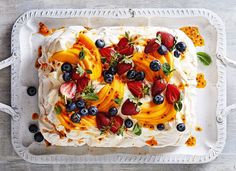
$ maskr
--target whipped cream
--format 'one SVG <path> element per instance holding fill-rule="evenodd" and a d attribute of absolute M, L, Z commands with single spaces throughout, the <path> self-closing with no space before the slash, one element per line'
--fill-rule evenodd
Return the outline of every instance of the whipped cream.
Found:
<path fill-rule="evenodd" d="M 143 42 L 147 39 L 155 37 L 157 31 L 164 31 L 178 37 L 178 41 L 182 41 L 186 43 L 187 47 L 185 54 L 185 59 L 181 60 L 177 58 L 174 58 L 174 65 L 176 70 L 171 79 L 170 83 L 178 84 L 183 82 L 189 85 L 184 90 L 183 107 L 181 112 L 177 112 L 176 119 L 173 121 L 166 123 L 164 131 L 160 131 L 156 128 L 152 129 L 142 127 L 142 133 L 139 137 L 132 133 L 132 128 L 124 131 L 123 135 L 109 134 L 104 134 L 100 135 L 100 131 L 96 127 L 92 127 L 85 131 L 72 130 L 67 133 L 64 127 L 57 118 L 54 109 L 55 103 L 59 100 L 58 89 L 63 80 L 61 78 L 60 66 L 58 67 L 52 72 L 39 69 L 39 106 L 41 114 L 41 118 L 39 124 L 40 129 L 45 139 L 53 145 L 68 146 L 80 146 L 86 144 L 90 146 L 103 147 L 141 147 L 147 145 L 145 142 L 153 137 L 158 143 L 158 145 L 152 147 L 177 146 L 184 145 L 193 130 L 195 123 L 195 109 L 194 111 L 196 88 L 196 83 L 197 61 L 195 48 L 192 42 L 182 31 L 160 27 L 103 27 L 101 28 L 89 30 L 85 33 L 89 38 L 95 42 L 99 38 L 105 40 L 107 46 L 118 43 L 121 36 L 124 35 L 125 31 L 129 31 L 131 36 L 139 34 L 140 36 L 137 41 Z M 71 48 L 76 41 L 79 32 L 87 29 L 81 26 L 72 26 L 67 28 L 63 28 L 56 31 L 51 35 L 45 38 L 42 47 L 42 56 L 39 61 L 44 62 L 48 62 L 48 60 L 54 53 Z M 182 114 L 185 118 L 186 131 L 182 132 L 177 131 L 176 126 L 177 124 L 182 122 Z M 105 85 L 99 85 L 98 81 L 92 81 L 96 88 L 95 91 L 97 92 Z M 57 132 L 49 131 L 54 129 L 58 131 L 62 131 L 67 135 L 64 137 L 60 137 Z M 125 90 L 124 101 L 131 94 L 125 85 Z M 141 102 L 146 102 L 151 100 L 150 96 L 140 99 Z M 138 45 L 136 51 L 144 51 L 144 46 Z M 119 110 L 119 115 L 124 119 L 132 117 L 122 115 Z M 51 124 L 47 123 L 50 122 L 54 124 L 55 129 Z M 135 122 L 135 119 L 131 119 Z"/>

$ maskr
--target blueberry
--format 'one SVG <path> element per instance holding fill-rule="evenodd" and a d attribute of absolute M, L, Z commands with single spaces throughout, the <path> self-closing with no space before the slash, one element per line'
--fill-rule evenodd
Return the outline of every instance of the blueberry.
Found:
<path fill-rule="evenodd" d="M 44 138 L 41 132 L 37 132 L 36 134 L 35 132 L 34 139 L 36 142 L 41 142 L 45 139 Z"/>
<path fill-rule="evenodd" d="M 177 59 L 179 57 L 181 53 L 177 50 L 174 51 L 174 55 Z"/>
<path fill-rule="evenodd" d="M 79 108 L 84 108 L 86 105 L 85 101 L 83 99 L 79 99 L 76 103 L 76 106 Z"/>
<path fill-rule="evenodd" d="M 151 60 L 150 66 L 149 66 L 152 71 L 159 71 L 161 68 L 161 64 L 159 60 L 153 60 L 152 62 Z"/>
<path fill-rule="evenodd" d="M 124 123 L 126 128 L 131 128 L 133 125 L 133 121 L 132 120 L 128 118 L 129 119 L 126 119 Z"/>
<path fill-rule="evenodd" d="M 38 126 L 34 124 L 31 124 L 28 129 L 30 129 L 28 130 L 32 133 L 34 133 L 38 132 Z"/>
<path fill-rule="evenodd" d="M 81 119 L 81 117 L 79 113 L 76 112 L 72 114 L 70 119 L 72 119 L 70 120 L 74 123 L 79 123 Z"/>
<path fill-rule="evenodd" d="M 70 72 L 66 72 L 62 74 L 64 75 L 62 76 L 64 81 L 66 82 L 70 80 L 71 80 L 72 74 Z"/>
<path fill-rule="evenodd" d="M 165 129 L 164 123 L 163 125 L 162 123 L 157 125 L 157 129 L 160 130 L 160 131 Z"/>
<path fill-rule="evenodd" d="M 33 96 L 37 93 L 37 89 L 35 87 L 31 86 L 27 88 L 27 93 L 29 96 Z"/>
<path fill-rule="evenodd" d="M 179 123 L 176 128 L 177 128 L 178 131 L 183 132 L 185 129 L 185 124 L 183 123 Z"/>
<path fill-rule="evenodd" d="M 144 80 L 145 77 L 145 73 L 142 71 L 138 72 L 135 74 L 135 79 L 136 81 L 140 81 Z"/>
<path fill-rule="evenodd" d="M 93 106 L 91 106 L 90 108 L 89 106 L 88 112 L 89 114 L 94 116 L 95 115 L 99 112 L 98 111 L 97 107 Z"/>
<path fill-rule="evenodd" d="M 110 66 L 110 67 L 107 72 L 113 75 L 115 75 L 117 72 L 117 68 L 114 66 Z"/>
<path fill-rule="evenodd" d="M 161 95 L 156 95 L 155 97 L 154 95 L 153 101 L 154 103 L 160 105 L 158 104 L 162 104 L 164 100 L 164 97 Z"/>
<path fill-rule="evenodd" d="M 185 43 L 183 42 L 178 42 L 175 46 L 176 49 L 181 52 L 181 53 L 185 51 L 187 47 Z"/>
<path fill-rule="evenodd" d="M 166 55 L 168 51 L 168 49 L 163 45 L 161 45 L 158 49 L 158 53 L 161 55 Z"/>
<path fill-rule="evenodd" d="M 86 108 L 82 108 L 79 113 L 81 116 L 85 116 L 88 115 L 88 109 Z"/>
<path fill-rule="evenodd" d="M 134 79 L 136 74 L 136 71 L 134 70 L 129 70 L 127 73 L 127 78 L 130 79 Z"/>
<path fill-rule="evenodd" d="M 115 107 L 111 107 L 108 112 L 110 115 L 111 116 L 115 116 L 118 112 L 117 108 Z"/>
<path fill-rule="evenodd" d="M 103 48 L 105 45 L 105 41 L 101 39 L 97 39 L 95 43 L 96 47 L 99 48 Z"/>
<path fill-rule="evenodd" d="M 72 70 L 72 65 L 70 63 L 66 62 L 62 64 L 61 68 L 62 72 L 71 72 Z"/>
<path fill-rule="evenodd" d="M 109 73 L 107 73 L 104 75 L 104 79 L 106 83 L 111 83 L 113 80 L 113 75 Z"/>
<path fill-rule="evenodd" d="M 76 108 L 76 104 L 74 102 L 71 102 L 67 103 L 66 107 L 66 111 L 69 112 L 71 112 L 75 110 Z"/>

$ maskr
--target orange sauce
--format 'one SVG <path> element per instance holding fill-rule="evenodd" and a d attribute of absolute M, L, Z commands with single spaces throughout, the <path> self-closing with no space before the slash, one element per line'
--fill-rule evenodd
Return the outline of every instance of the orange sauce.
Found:
<path fill-rule="evenodd" d="M 190 136 L 188 140 L 187 140 L 185 144 L 188 146 L 195 146 L 196 144 L 196 138 L 194 136 Z"/>
<path fill-rule="evenodd" d="M 151 137 L 151 139 L 146 141 L 146 145 L 147 144 L 151 146 L 157 146 L 158 144 L 156 140 L 155 141 L 154 137 Z"/>

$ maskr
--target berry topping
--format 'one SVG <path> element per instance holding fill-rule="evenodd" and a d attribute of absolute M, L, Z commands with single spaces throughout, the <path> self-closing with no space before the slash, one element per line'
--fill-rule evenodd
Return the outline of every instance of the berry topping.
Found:
<path fill-rule="evenodd" d="M 72 114 L 70 118 L 73 123 L 79 123 L 81 119 L 81 117 L 79 113 L 76 112 Z"/>
<path fill-rule="evenodd" d="M 157 129 L 160 130 L 160 131 L 165 129 L 164 123 L 163 125 L 162 123 L 157 125 Z"/>
<path fill-rule="evenodd" d="M 161 68 L 161 64 L 159 60 L 153 60 L 150 64 L 150 66 L 149 66 L 152 71 L 159 71 Z"/>
<path fill-rule="evenodd" d="M 151 90 L 152 96 L 154 96 L 160 94 L 165 90 L 166 86 L 165 82 L 163 80 L 159 79 L 160 80 L 154 80 Z"/>
<path fill-rule="evenodd" d="M 38 132 L 38 126 L 35 124 L 31 124 L 28 129 L 30 129 L 28 130 L 32 133 L 34 133 Z"/>
<path fill-rule="evenodd" d="M 80 109 L 85 107 L 86 105 L 85 101 L 83 99 L 79 99 L 76 103 L 76 106 Z"/>
<path fill-rule="evenodd" d="M 35 87 L 31 86 L 27 88 L 27 93 L 29 96 L 33 96 L 37 93 L 37 89 Z"/>
<path fill-rule="evenodd" d="M 98 111 L 97 107 L 93 106 L 91 106 L 90 108 L 89 106 L 88 112 L 89 114 L 95 116 L 98 112 Z"/>
<path fill-rule="evenodd" d="M 183 53 L 186 49 L 187 47 L 185 43 L 183 42 L 178 42 L 175 46 L 175 47 L 179 52 Z"/>
<path fill-rule="evenodd" d="M 118 63 L 117 68 L 117 72 L 120 76 L 121 75 L 128 71 L 132 68 L 132 64 L 128 63 Z"/>
<path fill-rule="evenodd" d="M 134 49 L 133 45 L 130 44 L 128 39 L 126 37 L 122 37 L 124 38 L 121 38 L 119 42 L 115 48 L 115 49 L 118 53 L 122 55 L 126 55 L 128 56 L 133 54 Z"/>
<path fill-rule="evenodd" d="M 177 128 L 178 131 L 183 132 L 185 129 L 185 124 L 183 123 L 179 123 L 176 128 Z"/>
<path fill-rule="evenodd" d="M 105 113 L 98 112 L 96 116 L 96 120 L 97 128 L 100 130 L 104 129 L 109 126 L 111 122 L 110 118 L 105 115 Z"/>
<path fill-rule="evenodd" d="M 159 36 L 160 34 L 161 38 L 161 42 L 166 48 L 170 50 L 174 45 L 175 41 L 175 40 L 174 36 L 169 33 L 165 32 L 158 32 L 157 31 L 156 36 Z"/>
<path fill-rule="evenodd" d="M 111 107 L 108 112 L 110 115 L 111 116 L 115 116 L 118 112 L 117 108 L 115 107 Z"/>
<path fill-rule="evenodd" d="M 133 125 L 133 121 L 132 120 L 128 118 L 129 119 L 126 119 L 124 123 L 126 128 L 131 128 Z"/>
<path fill-rule="evenodd" d="M 139 72 L 137 72 L 135 76 L 135 80 L 137 81 L 141 81 L 145 79 L 145 72 L 141 71 Z"/>
<path fill-rule="evenodd" d="M 64 75 L 62 77 L 65 82 L 70 81 L 72 77 L 72 74 L 70 72 L 66 72 L 62 74 Z"/>
<path fill-rule="evenodd" d="M 156 95 L 155 97 L 154 95 L 153 101 L 154 103 L 160 105 L 158 104 L 162 104 L 164 101 L 164 97 L 161 95 Z"/>
<path fill-rule="evenodd" d="M 88 115 L 88 109 L 86 108 L 82 108 L 79 113 L 81 116 L 85 116 Z"/>
<path fill-rule="evenodd" d="M 180 92 L 178 88 L 174 85 L 172 84 L 168 84 L 167 86 L 166 93 L 166 97 L 167 101 L 169 104 L 173 104 L 178 101 L 179 101 L 180 97 Z"/>
<path fill-rule="evenodd" d="M 113 80 L 114 76 L 111 74 L 107 72 L 105 73 L 104 74 L 104 81 L 107 83 L 111 83 Z"/>
<path fill-rule="evenodd" d="M 113 75 L 115 75 L 117 72 L 117 68 L 114 66 L 110 66 L 107 72 Z"/>
<path fill-rule="evenodd" d="M 107 62 L 110 63 L 112 57 L 115 52 L 111 47 L 107 47 L 105 48 L 99 49 L 99 51 L 102 57 L 105 57 Z"/>
<path fill-rule="evenodd" d="M 156 52 L 160 45 L 157 43 L 156 44 L 156 39 L 151 39 L 151 41 L 150 39 L 145 47 L 144 51 L 146 54 L 154 52 Z"/>
<path fill-rule="evenodd" d="M 128 82 L 127 84 L 128 88 L 132 94 L 136 97 L 141 98 L 143 95 L 143 91 L 142 93 L 143 87 L 142 81 L 131 81 L 133 82 Z"/>
<path fill-rule="evenodd" d="M 80 93 L 81 93 L 88 84 L 90 80 L 88 79 L 90 78 L 84 77 L 83 77 L 77 80 L 77 92 Z"/>
<path fill-rule="evenodd" d="M 73 82 L 67 82 L 63 83 L 60 87 L 60 93 L 67 98 L 71 99 L 75 97 L 76 92 L 76 88 L 77 88 L 75 83 Z"/>
<path fill-rule="evenodd" d="M 136 74 L 136 71 L 134 70 L 130 70 L 126 73 L 128 74 L 126 75 L 128 79 L 134 79 Z"/>
<path fill-rule="evenodd" d="M 121 109 L 121 113 L 125 115 L 134 115 L 139 113 L 139 111 L 137 107 L 136 103 L 135 103 L 131 101 L 129 100 L 131 99 L 127 99 L 123 104 Z"/>
<path fill-rule="evenodd" d="M 174 51 L 174 56 L 177 58 L 182 54 L 177 50 Z"/>
<path fill-rule="evenodd" d="M 44 138 L 41 132 L 37 132 L 36 134 L 35 132 L 34 139 L 36 142 L 41 142 L 45 139 Z"/>
<path fill-rule="evenodd" d="M 81 78 L 85 77 L 85 73 L 86 74 L 83 70 L 83 74 L 79 73 L 75 70 L 73 70 L 72 73 L 71 77 L 72 75 L 72 80 L 79 80 Z"/>
<path fill-rule="evenodd" d="M 168 49 L 163 45 L 162 45 L 157 49 L 159 50 L 157 50 L 160 55 L 166 55 L 168 53 Z"/>
<path fill-rule="evenodd" d="M 76 108 L 76 104 L 74 102 L 71 102 L 67 103 L 66 107 L 66 111 L 69 112 L 71 112 L 75 110 Z"/>
<path fill-rule="evenodd" d="M 123 120 L 120 116 L 116 115 L 118 116 L 111 117 L 111 124 L 110 131 L 114 133 L 115 134 L 116 132 L 117 134 L 120 128 L 123 124 Z"/>
<path fill-rule="evenodd" d="M 72 65 L 70 63 L 66 62 L 62 64 L 61 69 L 62 72 L 71 72 L 72 70 Z"/>
<path fill-rule="evenodd" d="M 96 47 L 99 48 L 103 48 L 105 45 L 105 41 L 102 39 L 97 39 L 95 43 Z"/>

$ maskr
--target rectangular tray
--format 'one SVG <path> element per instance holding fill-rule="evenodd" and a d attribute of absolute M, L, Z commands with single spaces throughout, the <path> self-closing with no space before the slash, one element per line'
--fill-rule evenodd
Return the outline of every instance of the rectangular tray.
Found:
<path fill-rule="evenodd" d="M 11 134 L 13 146 L 18 155 L 27 161 L 35 163 L 58 163 L 62 164 L 77 163 L 95 163 L 99 164 L 104 163 L 148 163 L 152 164 L 165 163 L 203 163 L 211 161 L 217 157 L 223 149 L 226 137 L 226 116 L 231 110 L 235 109 L 236 104 L 226 107 L 226 65 L 236 67 L 235 62 L 226 58 L 226 42 L 224 25 L 218 16 L 214 13 L 208 10 L 202 9 L 44 9 L 27 11 L 17 19 L 13 27 L 12 32 L 11 46 L 12 56 L 4 61 L 0 62 L 0 69 L 4 68 L 11 65 L 11 107 L 4 104 L 0 103 L 0 110 L 4 112 L 8 113 L 12 116 L 11 125 Z M 58 28 L 63 26 L 80 25 L 91 27 L 112 26 L 160 26 L 172 28 L 177 28 L 188 25 L 195 25 L 199 27 L 201 33 L 205 39 L 206 46 L 198 49 L 208 52 L 212 56 L 213 60 L 212 64 L 208 67 L 204 67 L 199 64 L 199 69 L 204 71 L 208 81 L 208 86 L 203 90 L 199 91 L 197 98 L 197 123 L 203 128 L 203 132 L 193 133 L 197 138 L 197 145 L 194 147 L 169 147 L 153 149 L 149 147 L 137 148 L 98 148 L 85 146 L 81 147 L 61 147 L 53 146 L 47 147 L 42 143 L 33 142 L 32 134 L 28 130 L 28 126 L 32 121 L 31 116 L 33 112 L 38 112 L 37 100 L 37 96 L 29 97 L 26 92 L 27 87 L 31 85 L 38 87 L 38 80 L 37 71 L 34 67 L 34 63 L 37 56 L 37 46 L 32 42 L 31 35 L 37 32 L 39 22 L 43 22 L 51 28 Z"/>

